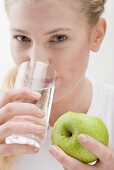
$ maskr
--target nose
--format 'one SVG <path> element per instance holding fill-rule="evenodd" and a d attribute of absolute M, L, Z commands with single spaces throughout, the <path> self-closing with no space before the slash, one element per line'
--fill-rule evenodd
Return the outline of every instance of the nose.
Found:
<path fill-rule="evenodd" d="M 49 54 L 47 50 L 41 47 L 35 46 L 33 48 L 32 46 L 29 52 L 29 60 L 34 61 L 38 61 L 46 63 L 49 63 L 50 62 L 50 58 Z"/>

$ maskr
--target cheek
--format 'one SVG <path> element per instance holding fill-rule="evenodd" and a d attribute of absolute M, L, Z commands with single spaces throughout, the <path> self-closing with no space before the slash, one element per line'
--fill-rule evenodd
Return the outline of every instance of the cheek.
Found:
<path fill-rule="evenodd" d="M 61 52 L 57 58 L 55 63 L 58 74 L 64 78 L 64 79 L 68 79 L 69 80 L 74 78 L 75 77 L 80 78 L 78 77 L 84 74 L 85 74 L 86 69 L 88 64 L 89 48 L 86 47 L 86 44 L 83 44 L 83 46 L 81 45 L 82 46 L 73 47 L 69 49 L 68 47 L 65 51 L 61 51 Z"/>
<path fill-rule="evenodd" d="M 27 60 L 25 57 L 26 56 L 23 52 L 22 49 L 18 49 L 11 41 L 10 46 L 11 52 L 13 60 L 14 60 L 15 64 L 19 66 L 21 63 Z"/>
<path fill-rule="evenodd" d="M 10 46 L 12 57 L 16 65 L 19 65 L 20 63 L 18 55 L 17 48 L 16 48 L 14 43 L 11 39 L 10 44 Z"/>

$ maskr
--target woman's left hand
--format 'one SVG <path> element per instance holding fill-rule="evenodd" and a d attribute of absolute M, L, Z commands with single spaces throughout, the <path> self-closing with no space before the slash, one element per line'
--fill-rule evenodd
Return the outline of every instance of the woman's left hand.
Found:
<path fill-rule="evenodd" d="M 110 146 L 107 147 L 97 141 L 89 136 L 81 134 L 81 135 L 78 136 L 78 140 L 82 145 L 88 149 L 93 153 L 99 158 L 99 160 L 94 166 L 87 164 L 85 164 L 69 156 L 58 147 L 53 145 L 49 148 L 50 153 L 55 157 L 57 161 L 61 163 L 65 170 L 114 170 L 114 149 Z"/>

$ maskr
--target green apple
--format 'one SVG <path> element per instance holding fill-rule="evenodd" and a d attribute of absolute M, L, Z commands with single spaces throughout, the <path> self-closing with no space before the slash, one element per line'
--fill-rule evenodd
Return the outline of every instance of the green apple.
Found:
<path fill-rule="evenodd" d="M 98 158 L 93 153 L 88 150 L 78 142 L 78 139 L 77 139 L 80 134 L 86 134 L 92 137 L 101 143 L 107 146 L 108 144 L 109 138 L 108 131 L 105 125 L 101 119 L 95 116 L 92 116 L 82 113 L 66 112 L 68 113 L 63 114 L 55 123 L 53 128 L 51 138 L 52 144 L 59 146 L 63 151 L 72 157 L 77 159 L 85 163 L 90 163 L 97 160 Z"/>

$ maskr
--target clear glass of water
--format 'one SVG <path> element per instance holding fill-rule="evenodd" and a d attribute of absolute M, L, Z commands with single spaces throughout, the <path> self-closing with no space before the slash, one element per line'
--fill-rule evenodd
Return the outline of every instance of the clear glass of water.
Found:
<path fill-rule="evenodd" d="M 33 102 L 30 101 L 30 103 L 33 103 L 41 109 L 45 114 L 45 122 L 48 129 L 48 126 L 51 108 L 53 99 L 54 91 L 55 76 L 56 74 L 54 68 L 49 64 L 39 61 L 32 62 L 28 61 L 27 61 L 23 63 L 22 63 L 19 68 L 18 71 L 15 84 L 15 88 L 28 87 L 37 92 L 41 94 L 41 98 L 40 99 Z M 6 144 L 11 144 L 15 143 L 20 144 L 27 144 L 38 147 L 42 144 L 46 136 L 47 131 L 46 131 L 44 136 L 43 137 L 39 137 L 31 134 L 13 134 L 10 136 L 6 137 L 6 141 L 5 139 Z"/>

